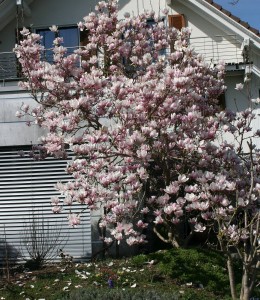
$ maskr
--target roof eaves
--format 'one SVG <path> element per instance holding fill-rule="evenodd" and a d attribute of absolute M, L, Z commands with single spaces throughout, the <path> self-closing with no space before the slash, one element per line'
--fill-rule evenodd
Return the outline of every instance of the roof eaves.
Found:
<path fill-rule="evenodd" d="M 225 9 L 220 5 L 216 3 L 212 0 L 203 0 L 208 3 L 223 13 L 227 16 L 231 18 L 233 20 L 253 33 L 257 36 L 260 37 L 260 32 L 259 30 L 255 28 L 250 26 L 247 22 L 242 21 L 241 19 L 234 15 L 229 11 Z"/>

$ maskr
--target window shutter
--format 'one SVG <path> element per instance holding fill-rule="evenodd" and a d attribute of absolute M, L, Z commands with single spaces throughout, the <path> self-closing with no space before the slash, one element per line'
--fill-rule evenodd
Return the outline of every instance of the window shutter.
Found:
<path fill-rule="evenodd" d="M 0 148 L 0 238 L 6 238 L 7 242 L 23 253 L 26 259 L 30 258 L 23 243 L 23 234 L 25 225 L 28 225 L 34 211 L 40 223 L 44 220 L 47 227 L 60 229 L 60 238 L 64 237 L 64 252 L 68 253 L 75 258 L 89 258 L 91 255 L 91 227 L 90 212 L 88 208 L 81 217 L 81 224 L 76 228 L 69 227 L 66 219 L 69 207 L 63 212 L 59 214 L 53 214 L 51 210 L 50 198 L 53 196 L 60 196 L 59 192 L 55 189 L 55 184 L 59 181 L 64 183 L 73 179 L 66 173 L 65 169 L 68 161 L 49 157 L 41 161 L 35 161 L 28 156 L 29 149 L 24 151 L 26 155 L 21 158 L 17 151 L 26 148 L 24 147 L 16 147 L 13 149 L 6 147 Z M 74 212 L 80 212 L 83 208 L 81 204 L 73 203 Z M 72 159 L 72 153 L 69 153 L 69 159 Z M 52 259 L 58 259 L 57 256 Z"/>
<path fill-rule="evenodd" d="M 183 14 L 176 14 L 174 15 L 168 15 L 168 24 L 169 28 L 175 28 L 179 30 L 181 30 L 184 26 L 185 28 L 185 18 Z M 170 46 L 170 51 L 173 52 L 174 50 L 174 41 L 171 41 Z"/>
<path fill-rule="evenodd" d="M 185 25 L 185 18 L 183 14 L 176 14 L 174 15 L 168 15 L 168 19 L 169 27 L 173 27 L 179 30 L 180 30 L 184 27 L 185 27 L 186 23 Z"/>

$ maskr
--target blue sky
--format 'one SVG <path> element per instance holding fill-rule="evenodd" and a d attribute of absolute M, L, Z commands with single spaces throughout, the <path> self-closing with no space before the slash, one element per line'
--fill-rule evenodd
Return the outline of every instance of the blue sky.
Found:
<path fill-rule="evenodd" d="M 230 11 L 230 12 L 244 21 L 248 22 L 251 26 L 260 30 L 260 0 L 239 0 L 239 1 L 235 6 L 229 3 L 233 1 L 231 0 L 215 0 L 213 1 L 219 4 L 224 8 Z"/>

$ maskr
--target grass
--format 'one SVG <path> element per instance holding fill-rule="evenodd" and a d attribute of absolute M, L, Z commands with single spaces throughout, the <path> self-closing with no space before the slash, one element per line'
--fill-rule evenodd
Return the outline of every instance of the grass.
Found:
<path fill-rule="evenodd" d="M 216 252 L 198 249 L 180 250 L 173 249 L 171 250 L 160 251 L 147 255 L 140 255 L 127 259 L 98 261 L 81 264 L 75 264 L 68 266 L 60 264 L 48 266 L 41 270 L 29 272 L 19 272 L 12 276 L 11 280 L 7 282 L 2 278 L 0 289 L 0 299 L 12 300 L 27 299 L 64 300 L 110 300 L 140 300 L 144 299 L 159 300 L 176 300 L 183 299 L 187 300 L 230 299 L 228 277 L 223 256 Z M 108 283 L 109 277 L 113 282 L 115 288 L 109 288 Z M 235 272 L 239 275 L 240 271 L 238 265 Z M 255 291 L 255 296 L 260 294 L 259 291 Z"/>

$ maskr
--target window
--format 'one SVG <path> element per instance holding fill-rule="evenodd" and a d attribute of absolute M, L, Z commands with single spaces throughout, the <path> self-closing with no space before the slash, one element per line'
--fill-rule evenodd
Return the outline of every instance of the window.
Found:
<path fill-rule="evenodd" d="M 53 48 L 53 40 L 58 36 L 63 38 L 63 43 L 62 45 L 68 49 L 67 53 L 69 54 L 73 53 L 74 49 L 78 47 L 80 38 L 79 35 L 79 31 L 77 27 L 72 26 L 70 27 L 60 27 L 58 28 L 58 32 L 53 32 L 49 29 L 37 29 L 36 32 L 42 36 L 42 40 L 41 42 L 42 44 L 45 48 L 45 57 L 48 62 L 52 61 L 53 52 L 49 49 Z"/>

